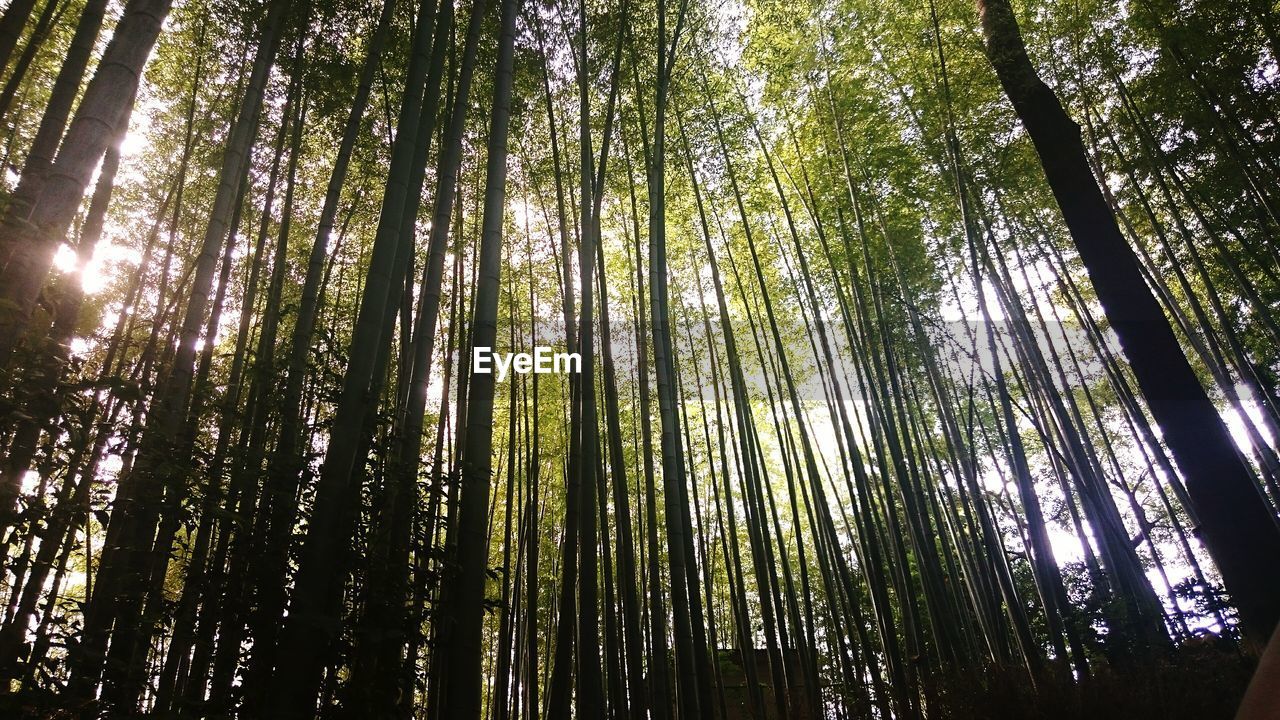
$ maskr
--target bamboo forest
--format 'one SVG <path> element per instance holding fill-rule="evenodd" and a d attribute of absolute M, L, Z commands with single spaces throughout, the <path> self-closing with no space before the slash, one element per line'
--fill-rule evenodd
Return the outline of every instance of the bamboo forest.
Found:
<path fill-rule="evenodd" d="M 0 0 L 0 711 L 0 718 L 499 720 L 1221 719 L 1280 718 L 1280 7 L 1264 0 Z"/>

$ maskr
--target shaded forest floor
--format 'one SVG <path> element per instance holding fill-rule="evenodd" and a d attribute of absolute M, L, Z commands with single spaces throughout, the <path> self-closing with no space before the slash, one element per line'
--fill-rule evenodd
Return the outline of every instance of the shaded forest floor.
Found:
<path fill-rule="evenodd" d="M 1226 642 L 1216 645 L 1188 645 L 1157 659 L 1112 665 L 1097 664 L 1089 677 L 1079 682 L 1048 679 L 1033 689 L 1021 672 L 1012 669 L 1006 674 L 984 672 L 976 684 L 972 676 L 953 676 L 937 685 L 937 702 L 925 717 L 959 720 L 1232 720 L 1257 661 Z M 27 720 L 53 720 L 95 716 L 93 708 L 66 706 L 56 693 L 42 691 L 0 697 L 0 717 Z"/>
<path fill-rule="evenodd" d="M 1079 682 L 1048 681 L 1033 689 L 1021 674 L 1016 677 L 986 675 L 981 686 L 967 680 L 952 680 L 940 688 L 939 717 L 955 719 L 1026 720 L 1231 720 L 1256 666 L 1256 659 L 1225 643 L 1217 646 L 1193 645 L 1182 647 L 1161 658 L 1124 664 L 1095 666 L 1091 676 Z"/>

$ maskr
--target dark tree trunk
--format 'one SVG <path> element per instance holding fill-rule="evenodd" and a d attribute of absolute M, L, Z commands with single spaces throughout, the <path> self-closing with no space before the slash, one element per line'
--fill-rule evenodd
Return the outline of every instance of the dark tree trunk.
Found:
<path fill-rule="evenodd" d="M 462 496 L 458 532 L 460 549 L 458 557 L 459 577 L 446 620 L 455 622 L 445 686 L 436 690 L 444 693 L 443 716 L 463 720 L 479 720 L 482 714 L 482 640 L 489 547 L 487 510 L 492 469 L 494 374 L 475 373 L 470 376 L 465 444 L 462 455 Z M 492 116 L 489 134 L 483 221 L 471 340 L 471 347 L 493 347 L 496 343 L 503 232 L 506 197 L 508 131 L 512 98 L 515 23 L 518 10 L 517 0 L 504 0 L 501 13 L 501 34 L 498 47 Z"/>
<path fill-rule="evenodd" d="M 1141 389 L 1183 475 L 1203 532 L 1203 537 L 1240 611 L 1246 634 L 1259 644 L 1269 637 L 1280 619 L 1280 530 L 1217 411 L 1187 361 L 1168 322 L 1142 278 L 1136 257 L 1125 241 L 1089 167 L 1079 126 L 1070 118 L 1052 90 L 1038 77 L 1024 46 L 1009 0 L 977 0 L 987 55 L 1039 155 L 1049 183 L 1111 325 L 1115 329 Z"/>
<path fill-rule="evenodd" d="M 8 62 L 35 5 L 35 0 L 14 0 L 0 17 L 0 75 L 7 68 Z"/>
<path fill-rule="evenodd" d="M 12 351 L 28 327 L 34 307 L 51 267 L 54 254 L 76 212 L 84 193 L 112 135 L 107 129 L 128 121 L 129 104 L 171 5 L 171 0 L 130 0 L 82 98 L 50 171 L 45 176 L 21 181 L 0 225 L 0 305 L 6 306 L 0 313 L 0 365 L 6 364 Z"/>

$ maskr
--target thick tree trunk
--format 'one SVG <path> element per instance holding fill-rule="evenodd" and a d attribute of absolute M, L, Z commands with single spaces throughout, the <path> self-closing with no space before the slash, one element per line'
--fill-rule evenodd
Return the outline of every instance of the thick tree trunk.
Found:
<path fill-rule="evenodd" d="M 27 21 L 36 4 L 35 0 L 14 0 L 6 9 L 0 19 L 0 75 L 7 68 L 8 62 L 25 27 Z"/>
<path fill-rule="evenodd" d="M 405 409 L 389 464 L 379 515 L 369 546 L 370 563 L 364 590 L 365 597 L 354 654 L 352 686 L 356 703 L 373 717 L 392 713 L 397 696 L 410 690 L 399 686 L 403 674 L 400 669 L 406 626 L 404 618 L 409 579 L 410 534 L 417 498 L 426 391 L 424 386 L 420 397 L 400 398 Z M 444 1 L 438 10 L 431 59 L 428 71 L 407 198 L 401 220 L 402 243 L 413 243 L 421 200 L 425 167 L 440 105 L 439 89 L 444 65 L 444 54 L 451 36 L 454 9 L 450 0 Z M 425 374 L 430 364 L 411 362 L 397 376 L 401 386 L 421 370 Z M 406 281 L 402 312 L 406 322 L 412 308 L 410 284 Z M 412 358 L 419 345 L 409 343 L 406 331 L 402 344 L 407 357 Z M 436 174 L 438 178 L 456 178 L 456 164 Z M 448 202 L 445 209 L 446 227 L 431 229 L 447 235 Z M 434 339 L 434 323 L 429 334 Z"/>
<path fill-rule="evenodd" d="M 484 605 L 489 549 L 488 524 L 489 489 L 492 471 L 494 374 L 475 373 L 470 376 L 465 444 L 462 454 L 462 496 L 458 529 L 459 545 L 457 586 L 444 620 L 455 622 L 444 688 L 443 716 L 463 720 L 478 720 L 482 715 L 482 669 Z M 501 28 L 496 65 L 494 95 L 487 152 L 486 186 L 471 341 L 472 347 L 494 347 L 496 342 L 503 234 L 506 200 L 508 132 L 512 99 L 515 24 L 518 7 L 516 0 L 504 0 L 501 13 Z"/>
<path fill-rule="evenodd" d="M 641 231 L 631 158 L 624 131 L 622 135 L 623 153 L 626 163 L 635 255 L 635 305 L 636 325 L 635 348 L 640 430 L 645 513 L 643 527 L 647 556 L 647 597 L 649 620 L 649 654 L 647 695 L 654 720 L 666 720 L 670 715 L 671 700 L 669 666 L 665 659 L 668 653 L 666 609 L 660 575 L 660 549 L 658 532 L 656 474 L 651 412 L 652 405 L 650 378 L 645 280 L 646 273 L 641 248 Z M 652 658 L 664 658 L 656 663 Z"/>
<path fill-rule="evenodd" d="M 256 135 L 268 73 L 273 63 L 289 1 L 275 0 L 268 10 L 247 91 L 242 100 L 220 172 L 218 190 L 195 265 L 191 289 L 181 327 L 181 335 L 172 368 L 157 391 L 143 436 L 137 467 L 121 479 L 110 523 L 119 533 L 119 544 L 110 547 L 99 575 L 111 578 L 99 590 L 86 613 L 86 634 L 92 624 L 101 632 L 111 627 L 115 643 L 132 643 L 142 625 L 140 596 L 147 584 L 141 579 L 150 576 L 149 562 L 156 525 L 162 511 L 161 496 L 178 492 L 177 464 L 169 461 L 180 429 L 185 423 L 195 370 L 197 346 L 219 256 L 227 237 L 230 216 L 244 180 L 248 157 Z M 86 693 L 97 678 L 101 660 L 90 651 L 82 655 L 75 678 L 77 691 Z M 48 180 L 56 183 L 67 141 Z M 67 139 L 77 130 L 74 122 Z"/>
<path fill-rule="evenodd" d="M 52 29 L 60 20 L 63 13 L 67 8 L 65 3 L 61 3 L 57 0 L 48 0 L 31 31 L 26 44 L 14 65 L 13 69 L 0 92 L 0 118 L 7 116 L 14 100 L 22 86 L 27 73 L 44 43 L 48 38 Z"/>
<path fill-rule="evenodd" d="M 274 692 L 267 704 L 274 715 L 285 718 L 312 716 L 321 688 L 325 668 L 332 659 L 332 645 L 340 631 L 342 588 L 346 578 L 346 550 L 356 523 L 356 510 L 352 507 L 367 454 L 367 419 L 378 397 L 387 348 L 383 348 L 388 315 L 394 320 L 398 298 L 403 288 L 407 254 L 400 232 L 427 71 L 435 5 L 428 1 L 419 6 L 404 94 L 399 113 L 379 221 L 350 344 L 350 358 L 329 435 L 329 444 L 316 489 L 315 502 L 298 566 L 289 613 L 281 631 L 278 656 L 291 658 L 288 663 L 274 662 Z"/>
<path fill-rule="evenodd" d="M 20 487 L 22 479 L 31 467 L 39 437 L 55 430 L 54 421 L 63 414 L 68 392 L 60 385 L 69 363 L 70 344 L 84 299 L 79 275 L 67 276 L 60 294 L 50 334 L 41 353 L 42 367 L 29 376 L 21 391 L 28 396 L 27 415 L 18 425 L 4 462 L 0 466 L 0 533 L 6 532 L 13 500 L 9 493 Z M 17 612 L 0 633 L 0 681 L 10 677 L 11 665 L 16 659 L 30 620 L 34 616 L 38 597 L 64 533 L 60 523 L 50 522 L 50 529 L 41 544 L 32 575 L 26 579 Z M 118 130 L 107 152 L 77 249 L 78 261 L 81 267 L 89 261 L 101 237 L 120 162 L 120 144 L 124 134 Z M 63 497 L 54 510 L 60 522 L 69 508 L 62 507 Z M 163 216 L 171 197 L 168 193 L 159 212 Z M 157 218 L 151 237 L 158 231 L 159 222 Z M 36 522 L 27 532 L 37 532 Z"/>
<path fill-rule="evenodd" d="M 36 178 L 46 172 L 54 157 L 80 86 L 83 76 L 102 25 L 106 6 L 106 0 L 88 0 L 81 13 L 76 29 L 50 93 L 50 97 L 25 162 L 21 175 L 25 178 L 29 174 Z M 201 33 L 203 47 L 203 27 Z"/>
<path fill-rule="evenodd" d="M 265 620 L 257 626 L 265 632 L 255 632 L 254 656 L 262 655 L 260 668 L 272 666 L 281 615 L 285 602 L 285 576 L 293 527 L 297 512 L 296 493 L 302 474 L 303 398 L 308 366 L 320 310 L 324 270 L 344 183 L 369 100 L 375 72 L 379 66 L 390 31 L 396 0 L 385 0 L 366 52 L 352 104 L 345 124 L 326 190 L 315 237 L 308 257 L 297 317 L 290 335 L 283 387 L 278 404 L 280 416 L 276 444 L 270 456 L 262 494 L 255 518 L 255 537 L 263 537 L 262 552 L 252 554 L 249 581 L 258 592 L 254 613 Z"/>
<path fill-rule="evenodd" d="M 679 717 L 689 719 L 703 716 L 699 698 L 708 694 L 700 692 L 704 680 L 698 672 L 705 659 L 695 657 L 687 566 L 694 561 L 686 552 L 687 526 L 682 502 L 686 460 L 679 437 L 678 404 L 672 338 L 669 326 L 669 274 L 666 236 L 665 127 L 672 70 L 686 5 L 682 4 L 670 41 L 667 34 L 665 0 L 659 0 L 657 16 L 657 61 L 653 130 L 648 171 L 649 217 L 649 298 L 652 322 L 653 351 L 658 391 L 664 510 L 676 661 L 676 697 Z"/>
<path fill-rule="evenodd" d="M 1142 278 L 1135 255 L 1125 241 L 1089 167 L 1078 125 L 1069 117 L 1053 91 L 1038 77 L 1025 49 L 1009 0 L 977 0 L 987 55 L 1039 155 L 1049 183 L 1111 325 L 1116 332 L 1148 404 L 1186 481 L 1206 543 L 1240 612 L 1245 631 L 1258 644 L 1270 635 L 1280 619 L 1280 529 L 1261 496 L 1252 474 L 1239 455 L 1223 421 L 1187 361 L 1168 322 Z"/>
<path fill-rule="evenodd" d="M 80 204 L 83 195 L 118 123 L 128 123 L 128 107 L 173 0 L 130 0 L 79 104 L 52 168 L 40 178 L 22 178 L 0 226 L 0 365 L 6 364 L 14 348 L 28 327 L 35 304 L 50 270 L 55 253 Z"/>

